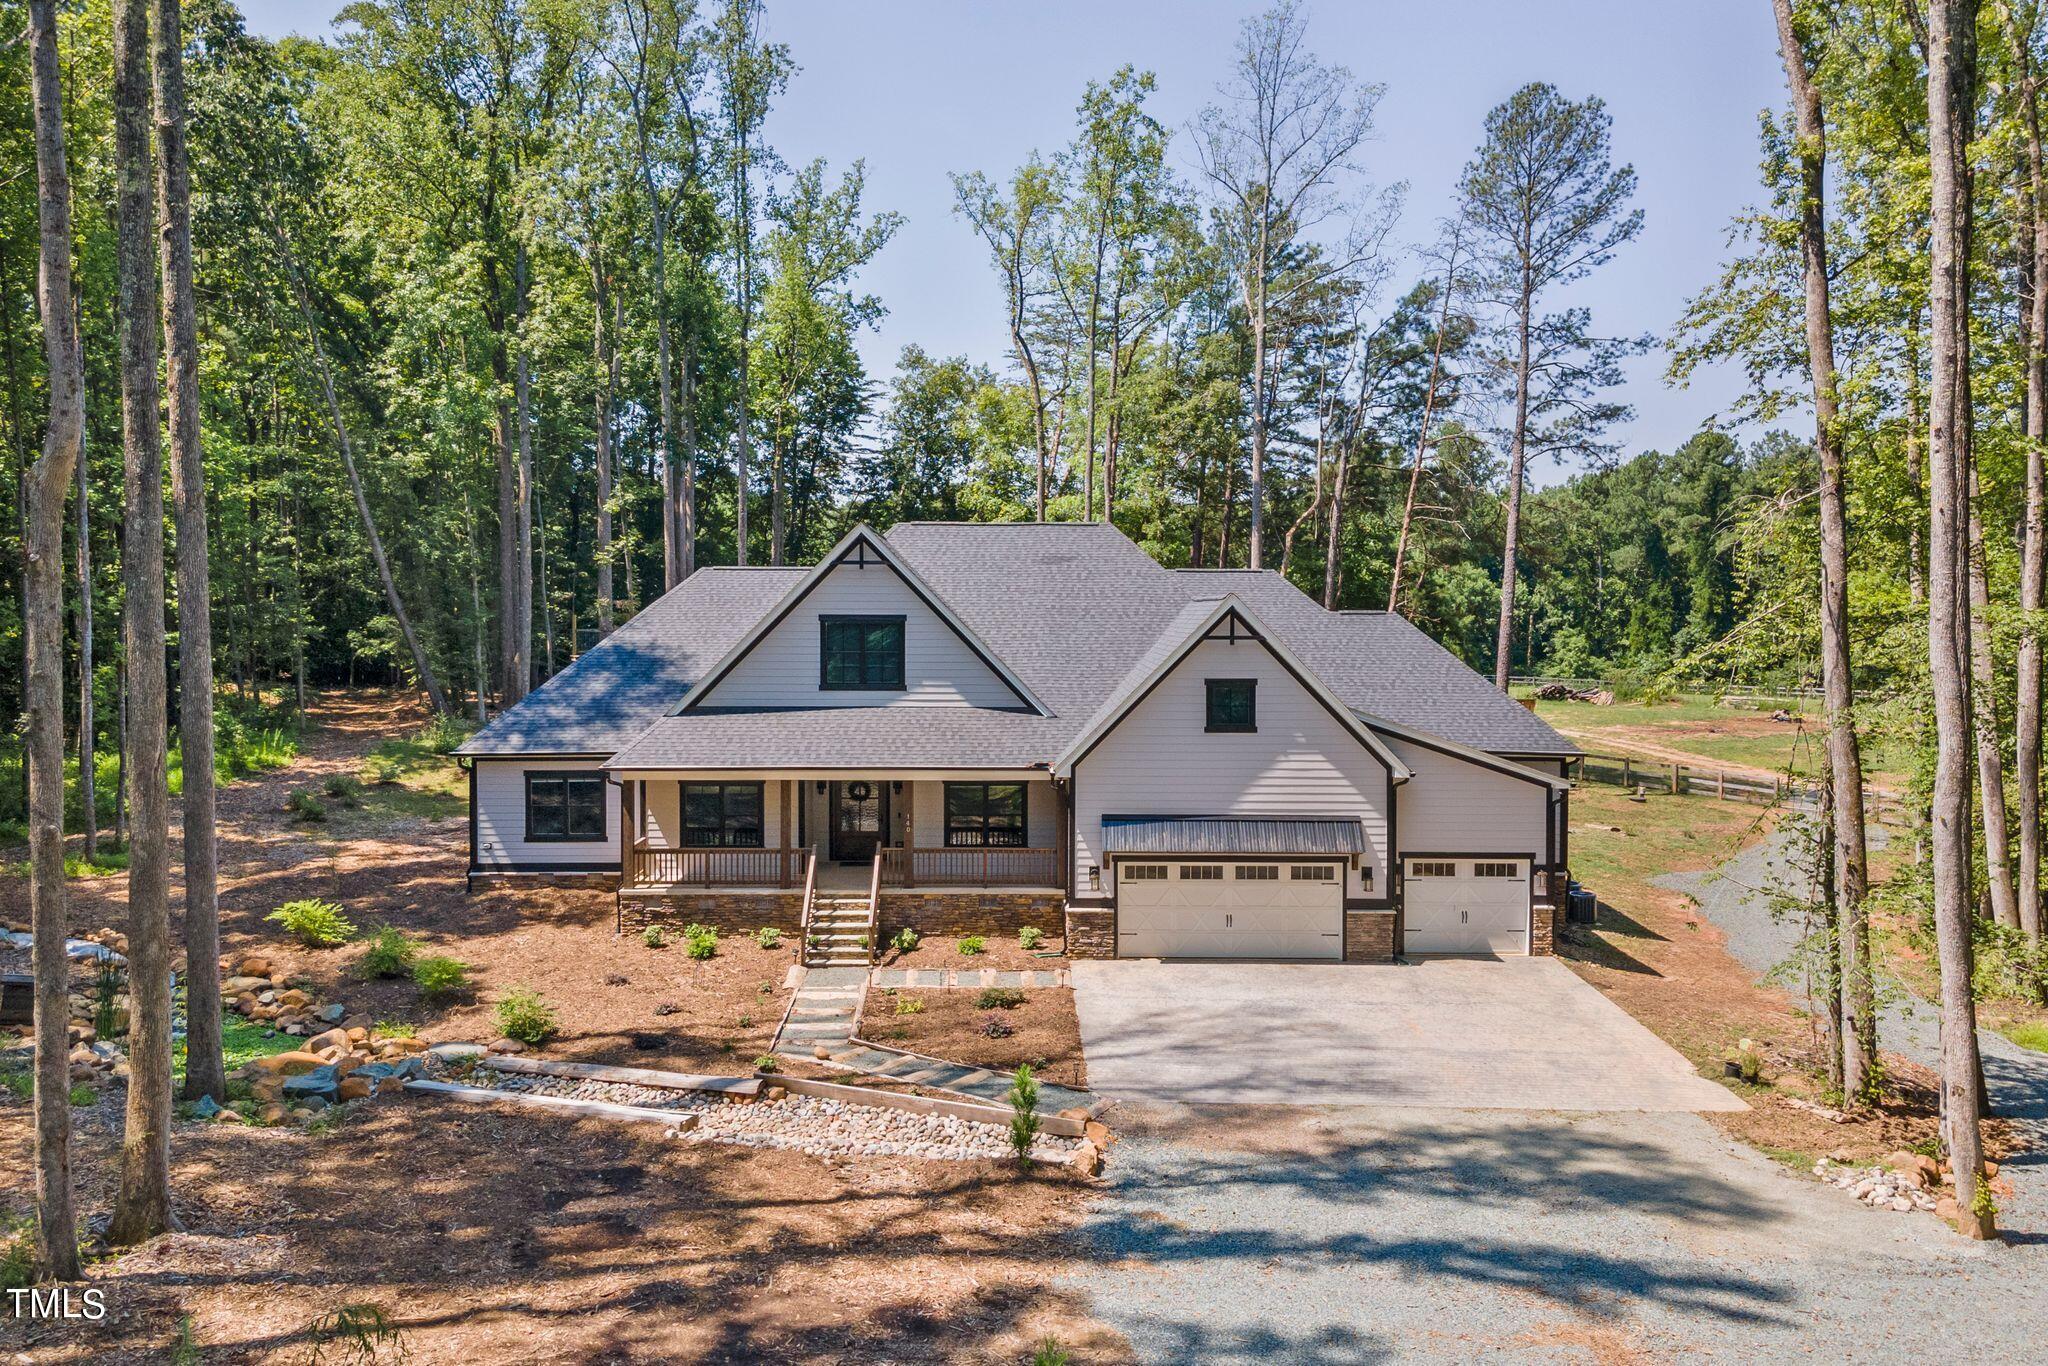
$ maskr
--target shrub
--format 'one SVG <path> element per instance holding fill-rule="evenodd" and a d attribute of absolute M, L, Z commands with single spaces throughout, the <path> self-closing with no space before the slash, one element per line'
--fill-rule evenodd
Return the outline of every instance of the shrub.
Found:
<path fill-rule="evenodd" d="M 0 1220 L 0 1293 L 31 1287 L 35 1281 L 34 1238 L 32 1221 L 24 1218 Z"/>
<path fill-rule="evenodd" d="M 1040 1128 L 1040 1119 L 1037 1113 L 1039 1089 L 1029 1064 L 1020 1064 L 1013 1075 L 1012 1086 L 1007 1097 L 1013 1112 L 1009 1128 L 1010 1142 L 1020 1164 L 1028 1169 L 1032 1162 L 1030 1150 Z"/>
<path fill-rule="evenodd" d="M 1025 1003 L 1027 997 L 1021 989 L 992 987 L 981 990 L 975 1003 L 978 1009 L 1013 1009 Z"/>
<path fill-rule="evenodd" d="M 992 1015 L 985 1018 L 979 1033 L 990 1039 L 1001 1039 L 1011 1037 L 1015 1032 L 1013 1027 L 999 1017 Z"/>
<path fill-rule="evenodd" d="M 891 938 L 890 944 L 899 954 L 911 952 L 917 948 L 920 938 L 916 931 L 907 926 L 898 930 Z"/>
<path fill-rule="evenodd" d="M 761 1055 L 754 1060 L 754 1066 L 757 1071 L 763 1073 L 773 1073 L 779 1070 L 778 1060 L 773 1055 Z"/>
<path fill-rule="evenodd" d="M 310 823 L 326 821 L 327 815 L 326 809 L 312 792 L 300 789 L 292 791 L 287 797 L 285 805 L 287 811 L 297 820 Z"/>
<path fill-rule="evenodd" d="M 469 985 L 469 966 L 456 958 L 445 956 L 431 956 L 417 960 L 412 967 L 413 980 L 423 994 L 431 998 L 447 997 L 465 991 Z"/>
<path fill-rule="evenodd" d="M 388 753 L 374 752 L 365 759 L 364 771 L 370 782 L 380 785 L 386 785 L 398 782 L 405 772 L 405 764 L 396 756 Z"/>
<path fill-rule="evenodd" d="M 394 1038 L 415 1038 L 416 1031 L 415 1026 L 404 1021 L 379 1019 L 373 1024 L 370 1031 L 372 1037 L 377 1039 Z"/>
<path fill-rule="evenodd" d="M 394 927 L 385 925 L 375 931 L 358 965 L 358 971 L 365 979 L 396 978 L 405 976 L 418 955 L 418 943 Z"/>
<path fill-rule="evenodd" d="M 343 943 L 355 935 L 357 927 L 345 917 L 337 904 L 317 899 L 297 899 L 285 903 L 266 917 L 267 921 L 278 923 L 289 933 L 309 947 L 330 947 Z"/>
<path fill-rule="evenodd" d="M 416 736 L 417 741 L 431 752 L 438 754 L 447 754 L 459 746 L 473 734 L 476 728 L 473 722 L 457 715 L 440 715 L 433 718 Z"/>
<path fill-rule="evenodd" d="M 691 959 L 699 961 L 708 960 L 716 954 L 718 937 L 715 929 L 699 924 L 690 924 L 684 930 L 686 951 Z"/>
<path fill-rule="evenodd" d="M 1070 1366 L 1071 1356 L 1054 1337 L 1048 1336 L 1037 1347 L 1032 1358 L 1031 1366 Z"/>
<path fill-rule="evenodd" d="M 102 960 L 95 975 L 94 1010 L 94 1031 L 102 1039 L 111 1039 L 116 1033 L 118 999 L 121 988 L 121 972 L 111 961 Z"/>
<path fill-rule="evenodd" d="M 894 1003 L 894 1014 L 900 1016 L 911 1015 L 923 1012 L 925 1008 L 925 1003 L 921 998 L 909 997 L 898 997 Z"/>
<path fill-rule="evenodd" d="M 323 787 L 325 792 L 345 807 L 354 807 L 359 805 L 363 790 L 361 782 L 351 774 L 331 774 L 324 780 Z"/>
<path fill-rule="evenodd" d="M 643 944 L 647 947 L 655 949 L 665 947 L 668 942 L 665 929 L 659 925 L 651 924 L 644 928 L 641 937 Z"/>
<path fill-rule="evenodd" d="M 538 1045 L 552 1037 L 559 1029 L 554 1009 L 537 992 L 521 987 L 509 990 L 496 1004 L 495 1015 L 498 1030 L 506 1037 L 528 1045 Z"/>
<path fill-rule="evenodd" d="M 765 950 L 773 950 L 778 948 L 782 941 L 782 933 L 774 927 L 765 926 L 758 929 L 754 937 L 758 945 Z"/>
<path fill-rule="evenodd" d="M 963 955 L 972 956 L 982 954 L 985 949 L 985 937 L 980 935 L 964 936 L 958 942 L 958 951 Z"/>
<path fill-rule="evenodd" d="M 1027 951 L 1036 950 L 1044 940 L 1044 931 L 1038 926 L 1025 926 L 1020 929 L 1019 936 L 1020 947 Z"/>

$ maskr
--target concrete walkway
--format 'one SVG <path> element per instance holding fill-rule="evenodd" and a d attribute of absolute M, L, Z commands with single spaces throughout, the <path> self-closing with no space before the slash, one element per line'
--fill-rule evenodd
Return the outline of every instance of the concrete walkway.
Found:
<path fill-rule="evenodd" d="M 1092 1085 L 1105 1097 L 1195 1104 L 1361 1105 L 1586 1111 L 1689 1111 L 1746 1109 L 1730 1091 L 1699 1076 L 1684 1058 L 1554 958 L 1511 958 L 1498 960 L 1445 959 L 1380 965 L 1086 961 L 1073 965 L 1077 1009 Z"/>
<path fill-rule="evenodd" d="M 1781 831 L 1743 851 L 1713 871 L 1665 875 L 1657 884 L 1692 895 L 1705 917 L 1724 933 L 1730 954 L 1766 979 L 1791 958 L 1801 937 L 1798 923 L 1773 916 L 1771 896 L 1797 884 L 1798 875 L 1789 857 L 1790 836 Z M 2031 1150 L 2001 1169 L 2014 1187 L 2014 1197 L 2001 1203 L 2001 1228 L 2048 1238 L 2048 1055 L 2024 1049 L 1992 1030 L 1979 1030 L 1978 1038 L 1993 1112 L 2031 1130 Z M 1940 1067 L 1939 1011 L 1889 974 L 1880 974 L 1879 1045 L 1931 1068 Z"/>
<path fill-rule="evenodd" d="M 857 1040 L 853 1035 L 870 974 L 866 969 L 837 967 L 807 969 L 785 1021 L 770 1050 L 778 1056 L 950 1092 L 975 1100 L 1005 1105 L 1012 1082 L 1011 1074 L 948 1062 Z M 1041 1081 L 1039 1108 L 1049 1114 L 1072 1108 L 1094 1111 L 1102 1103 L 1089 1093 Z"/>

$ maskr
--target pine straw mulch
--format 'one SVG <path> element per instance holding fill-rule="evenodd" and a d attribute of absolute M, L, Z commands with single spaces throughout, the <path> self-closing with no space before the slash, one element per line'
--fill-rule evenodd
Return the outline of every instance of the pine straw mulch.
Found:
<path fill-rule="evenodd" d="M 957 1063 L 1008 1073 L 1028 1062 L 1039 1080 L 1083 1090 L 1087 1087 L 1085 1063 L 1072 990 L 1065 988 L 1026 989 L 1023 1004 L 1007 1008 L 979 1008 L 980 988 L 869 989 L 859 1027 L 860 1037 L 875 1043 Z M 991 1037 L 986 1029 L 993 1022 L 1011 1030 L 1005 1037 Z M 899 1002 L 920 1001 L 921 1009 L 899 1015 Z"/>
<path fill-rule="evenodd" d="M 1088 1362 L 1130 1360 L 1127 1345 L 1088 1318 L 1083 1297 L 1056 1284 L 1088 1191 L 1062 1169 L 874 1159 L 837 1163 L 792 1153 L 663 1141 L 657 1128 L 405 1097 L 360 1107 L 330 1133 L 182 1123 L 173 1134 L 175 1208 L 184 1230 L 88 1268 L 87 1284 L 103 1289 L 111 1312 L 103 1323 L 42 1323 L 0 1316 L 0 1354 L 53 1362 L 166 1361 L 185 1317 L 206 1361 L 302 1363 L 321 1347 L 316 1322 L 346 1305 L 374 1305 L 400 1332 L 406 1360 L 425 1363 L 604 1361 L 1017 1361 L 1049 1336 Z M 32 1135 L 27 1105 L 0 1097 L 0 1215 L 26 1213 Z M 114 1133 L 103 1124 L 74 1145 L 82 1217 L 103 1219 L 118 1184 Z M 345 1342 L 327 1342 L 321 1359 L 355 1359 Z"/>

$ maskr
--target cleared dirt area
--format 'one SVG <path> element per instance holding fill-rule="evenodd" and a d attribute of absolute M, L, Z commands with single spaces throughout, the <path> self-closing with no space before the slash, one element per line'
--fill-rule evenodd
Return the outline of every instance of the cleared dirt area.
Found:
<path fill-rule="evenodd" d="M 1033 950 L 1023 948 L 1017 935 L 982 935 L 980 951 L 971 954 L 960 952 L 961 936 L 926 936 L 909 952 L 901 952 L 886 944 L 876 956 L 877 966 L 912 969 L 950 970 L 962 972 L 984 969 L 1049 971 L 1067 965 L 1061 938 L 1048 936 Z"/>
<path fill-rule="evenodd" d="M 1072 991 L 1063 987 L 1022 990 L 1023 1003 L 1009 1007 L 980 1007 L 981 990 L 964 988 L 869 990 L 859 1029 L 863 1039 L 954 1062 L 1007 1072 L 1029 1063 L 1039 1080 L 1079 1089 L 1087 1087 L 1086 1071 Z M 1009 1032 L 992 1036 L 991 1027 Z"/>

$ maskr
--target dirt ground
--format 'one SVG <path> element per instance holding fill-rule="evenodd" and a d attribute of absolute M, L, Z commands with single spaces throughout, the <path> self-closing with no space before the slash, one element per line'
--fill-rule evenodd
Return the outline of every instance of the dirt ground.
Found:
<path fill-rule="evenodd" d="M 1600 897 L 1599 925 L 1566 927 L 1560 955 L 1576 972 L 1696 1064 L 1704 1075 L 1722 1080 L 1722 1058 L 1745 1038 L 1755 1041 L 1767 1060 L 1765 1087 L 1728 1082 L 1750 1105 L 1750 1111 L 1707 1116 L 1730 1135 L 1793 1162 L 1842 1151 L 1862 1161 L 1933 1140 L 1936 1131 L 1938 1092 L 1936 1074 L 1895 1054 L 1883 1054 L 1889 1084 L 1883 1104 L 1858 1110 L 1842 1124 L 1792 1102 L 1820 1102 L 1812 1022 L 1788 992 L 1755 983 L 1754 974 L 1726 951 L 1723 933 L 1699 914 L 1688 896 L 1650 883 L 1653 874 L 1711 868 L 1768 828 L 1756 810 L 1699 797 L 1632 803 L 1619 791 L 1583 787 L 1572 796 L 1572 852 L 1575 874 Z M 1999 1159 L 2010 1149 L 2009 1135 L 1996 1121 L 1986 1127 L 1987 1145 Z"/>
<path fill-rule="evenodd" d="M 174 1198 L 185 1232 L 90 1267 L 115 1312 L 101 1327 L 32 1328 L 0 1317 L 0 1352 L 53 1361 L 166 1360 L 184 1315 L 207 1361 L 302 1362 L 320 1345 L 315 1321 L 347 1305 L 373 1305 L 398 1326 L 411 1361 L 784 1360 L 1016 1360 L 1049 1335 L 1086 1361 L 1128 1359 L 1127 1350 L 1049 1285 L 1073 1250 L 1061 1242 L 1091 1189 L 1059 1172 L 1020 1179 L 1011 1167 L 880 1159 L 838 1164 L 798 1154 L 664 1142 L 658 1129 L 467 1107 L 411 1096 L 354 1108 L 332 1132 L 181 1123 L 173 1134 Z M 537 989 L 556 1007 L 562 1031 L 545 1056 L 730 1073 L 748 1072 L 780 1021 L 792 952 L 729 937 L 708 962 L 613 935 L 612 896 L 582 891 L 465 894 L 461 804 L 423 792 L 378 795 L 322 824 L 298 824 L 284 810 L 286 795 L 356 771 L 377 740 L 412 733 L 425 718 L 403 697 L 356 694 L 322 698 L 293 767 L 220 790 L 223 952 L 263 954 L 323 998 L 375 1019 L 411 1022 L 427 1040 L 494 1037 L 490 1002 L 515 985 Z M 361 982 L 354 970 L 362 945 L 302 949 L 262 917 L 297 896 L 335 900 L 362 931 L 389 923 L 474 967 L 475 992 L 445 1007 L 424 1002 L 410 981 Z M 114 1198 L 120 1091 L 79 1114 L 75 1159 L 82 1217 L 103 1222 Z M 0 1092 L 0 1221 L 27 1213 L 30 1197 L 30 1107 Z M 73 932 L 123 924 L 126 877 L 73 880 Z M 26 919 L 25 887 L 0 881 L 0 919 Z M 354 1360 L 344 1344 L 328 1343 L 327 1356 Z"/>
<path fill-rule="evenodd" d="M 37 1324 L 0 1316 L 0 1351 L 9 1361 L 126 1363 L 167 1361 L 184 1317 L 206 1362 L 358 1360 L 345 1341 L 322 1341 L 317 1322 L 345 1306 L 374 1306 L 399 1330 L 405 1359 L 416 1362 L 777 1361 L 1016 1361 L 1049 1336 L 1087 1362 L 1129 1360 L 1128 1351 L 1051 1281 L 1072 1251 L 1063 1243 L 1089 1192 L 1060 1170 L 880 1159 L 835 1164 L 797 1154 L 663 1141 L 658 1127 L 604 1123 L 406 1097 L 362 1109 L 330 1133 L 183 1123 L 173 1135 L 175 1209 L 185 1230 L 88 1268 L 86 1284 L 104 1290 L 111 1314 L 103 1324 Z M 0 1098 L 0 1206 L 21 1212 L 31 1153 L 27 1105 Z M 100 1216 L 111 1206 L 116 1175 L 113 1133 L 103 1123 L 76 1143 L 81 1209 Z"/>
<path fill-rule="evenodd" d="M 977 1007 L 978 988 L 901 989 L 868 991 L 859 1030 L 862 1038 L 921 1054 L 998 1071 L 1014 1071 L 1019 1064 L 1029 1063 L 1040 1080 L 1079 1089 L 1086 1088 L 1086 1071 L 1072 990 L 1062 988 L 1026 990 L 1021 1006 L 986 1009 Z M 1013 1031 L 1005 1037 L 991 1038 L 985 1029 L 994 1021 Z M 910 1013 L 898 1013 L 900 1002 L 919 1001 L 923 1008 Z"/>

